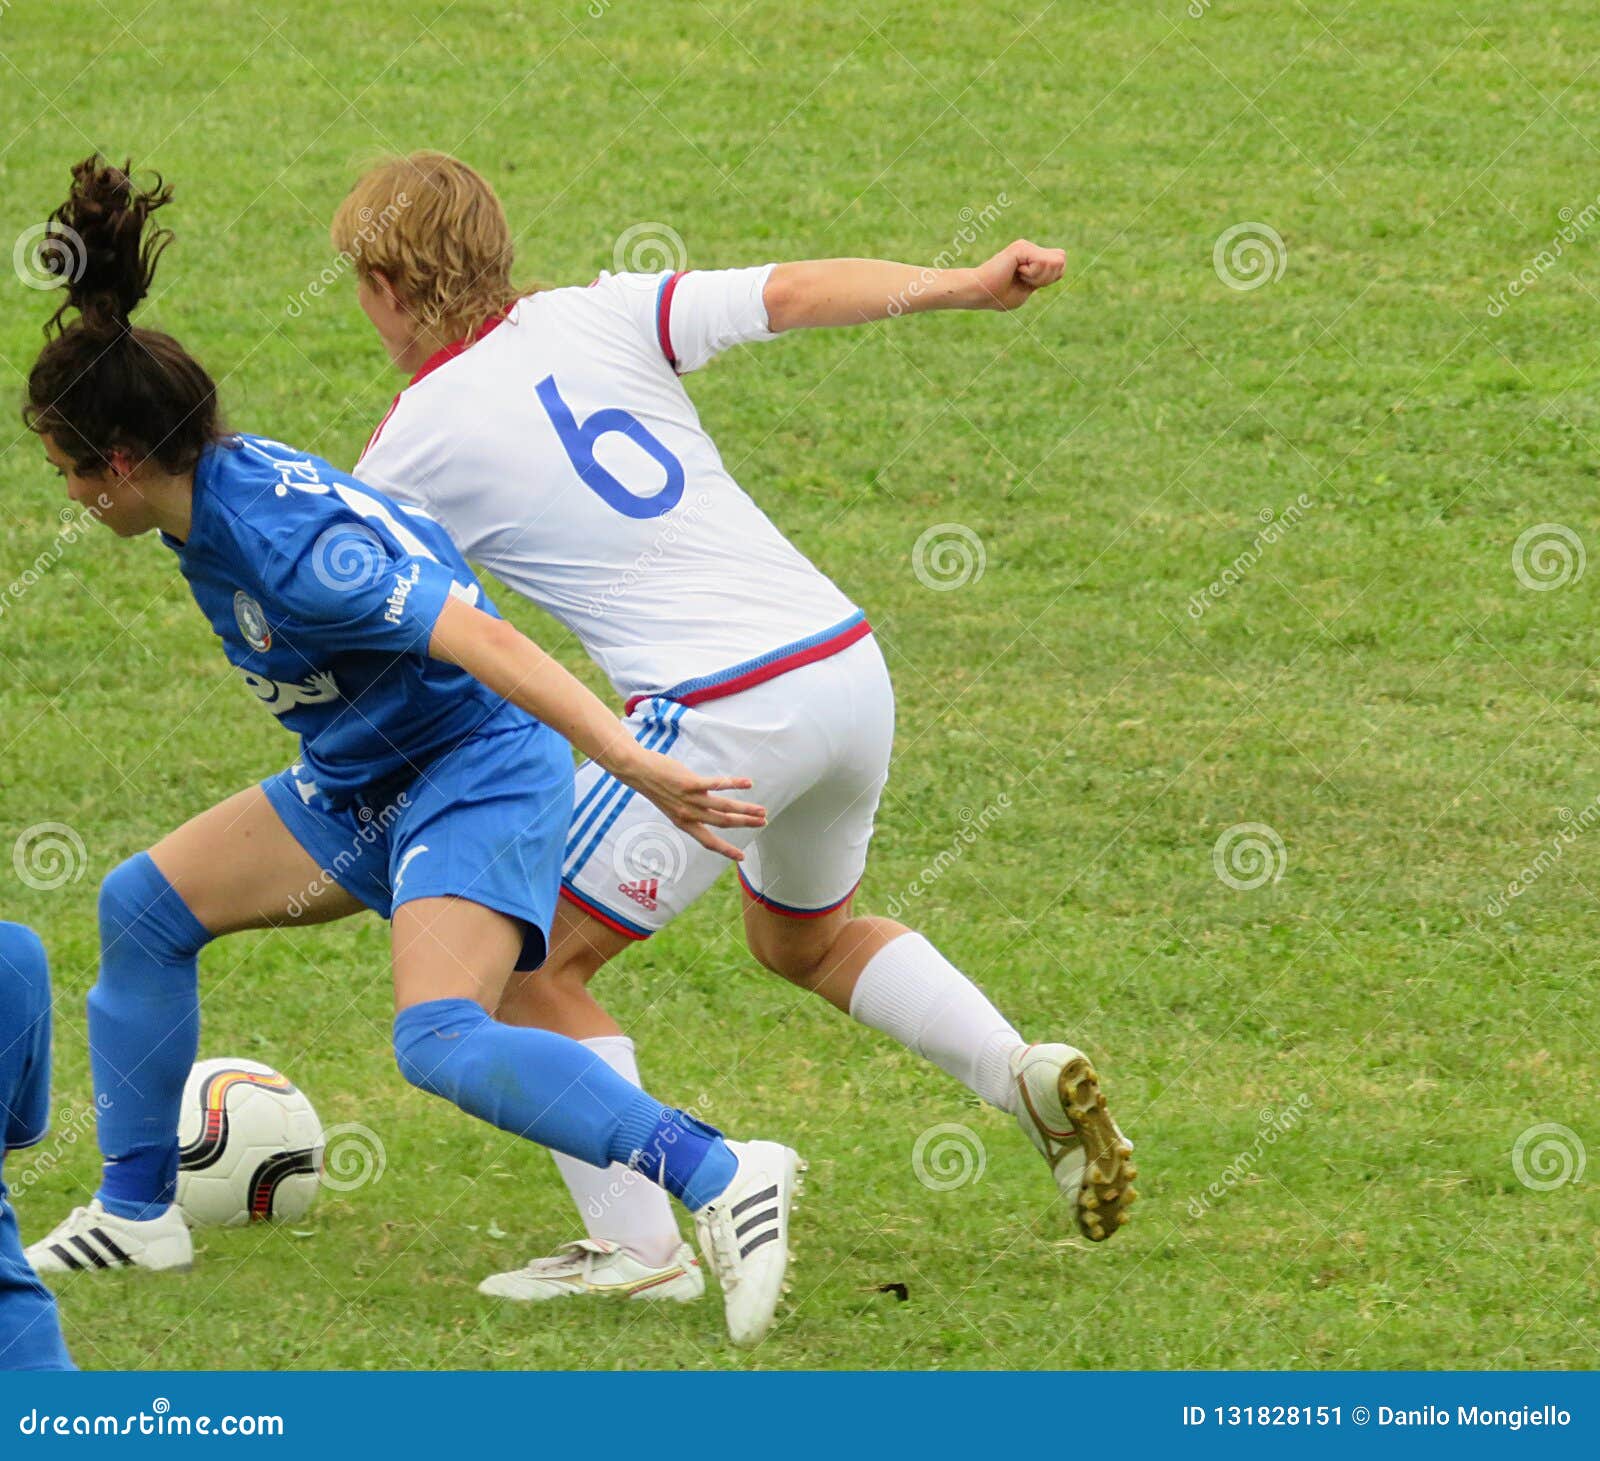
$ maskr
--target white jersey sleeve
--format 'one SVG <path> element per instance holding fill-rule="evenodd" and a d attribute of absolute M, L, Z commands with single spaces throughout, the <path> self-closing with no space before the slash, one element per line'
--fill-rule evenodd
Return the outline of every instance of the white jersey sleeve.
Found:
<path fill-rule="evenodd" d="M 623 301 L 641 334 L 680 375 L 701 368 L 727 348 L 778 338 L 770 328 L 763 293 L 774 264 L 760 266 L 725 270 L 698 270 L 639 275 L 602 275 L 597 285 L 613 285 L 615 297 Z"/>

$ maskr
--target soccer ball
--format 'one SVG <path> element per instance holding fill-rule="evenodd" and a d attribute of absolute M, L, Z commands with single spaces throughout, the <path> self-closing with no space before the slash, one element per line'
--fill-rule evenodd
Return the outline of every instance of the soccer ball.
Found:
<path fill-rule="evenodd" d="M 176 1201 L 191 1225 L 233 1227 L 271 1218 L 294 1220 L 306 1215 L 318 1192 L 324 1149 L 323 1126 L 307 1097 L 272 1067 L 247 1059 L 223 1058 L 201 1061 L 193 1066 L 184 1090 L 179 1126 L 180 1159 Z"/>

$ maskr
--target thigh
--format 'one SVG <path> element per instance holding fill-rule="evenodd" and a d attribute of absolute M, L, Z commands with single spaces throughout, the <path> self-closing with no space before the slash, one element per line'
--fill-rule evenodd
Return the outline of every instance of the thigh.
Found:
<path fill-rule="evenodd" d="M 893 694 L 880 652 L 870 637 L 834 657 L 772 683 L 807 716 L 789 738 L 809 739 L 827 748 L 826 764 L 785 804 L 780 804 L 751 841 L 739 874 L 747 894 L 774 914 L 808 922 L 845 906 L 864 872 L 878 806 L 888 777 L 894 727 Z"/>
<path fill-rule="evenodd" d="M 238 793 L 188 821 L 150 848 L 151 858 L 199 922 L 213 934 L 278 925 L 313 924 L 341 918 L 364 908 L 362 902 L 329 878 L 284 823 L 259 785 Z"/>
<path fill-rule="evenodd" d="M 467 998 L 494 1012 L 524 944 L 525 926 L 521 920 L 461 897 L 425 897 L 407 901 L 394 909 L 391 925 L 394 987 L 397 1012 L 437 998 Z"/>
<path fill-rule="evenodd" d="M 561 851 L 573 804 L 571 751 L 567 743 L 541 725 L 527 729 L 469 740 L 435 761 L 410 789 L 407 806 L 387 838 L 388 874 L 393 915 L 415 900 L 457 899 L 489 909 L 519 923 L 525 935 L 516 963 L 532 968 L 543 962 L 558 896 Z"/>

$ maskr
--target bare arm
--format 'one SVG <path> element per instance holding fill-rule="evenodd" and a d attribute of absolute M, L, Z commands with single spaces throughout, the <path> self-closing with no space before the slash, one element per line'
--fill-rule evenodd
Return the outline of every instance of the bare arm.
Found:
<path fill-rule="evenodd" d="M 817 260 L 777 264 L 770 273 L 763 294 L 770 329 L 775 332 L 799 328 L 848 325 L 935 309 L 1016 309 L 1038 290 L 1058 282 L 1065 269 L 1065 251 L 1018 240 L 980 265 L 971 268 L 941 269 L 870 259 Z"/>
<path fill-rule="evenodd" d="M 708 828 L 765 825 L 765 811 L 758 805 L 712 796 L 712 791 L 750 788 L 749 778 L 698 776 L 671 758 L 642 748 L 600 699 L 533 642 L 509 624 L 452 597 L 438 617 L 428 648 L 429 656 L 461 667 L 489 688 L 531 714 L 571 742 L 578 750 L 657 805 L 678 827 L 704 845 L 737 861 L 743 854 Z"/>

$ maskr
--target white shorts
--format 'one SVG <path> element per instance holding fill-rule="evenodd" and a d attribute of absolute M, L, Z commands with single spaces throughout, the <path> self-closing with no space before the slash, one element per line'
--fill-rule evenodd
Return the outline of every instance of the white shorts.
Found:
<path fill-rule="evenodd" d="M 847 902 L 864 872 L 876 811 L 886 782 L 894 731 L 894 694 L 880 650 L 870 635 L 825 659 L 797 668 L 731 695 L 688 706 L 659 696 L 641 701 L 622 722 L 644 746 L 672 756 L 698 773 L 750 776 L 755 786 L 746 796 L 768 809 L 764 828 L 717 829 L 747 854 L 739 870 L 746 892 L 777 913 L 799 918 L 817 917 Z M 591 762 L 577 771 L 574 815 L 563 866 L 562 896 L 613 929 L 635 939 L 645 939 L 690 906 L 732 863 L 679 831 L 658 809 Z"/>

